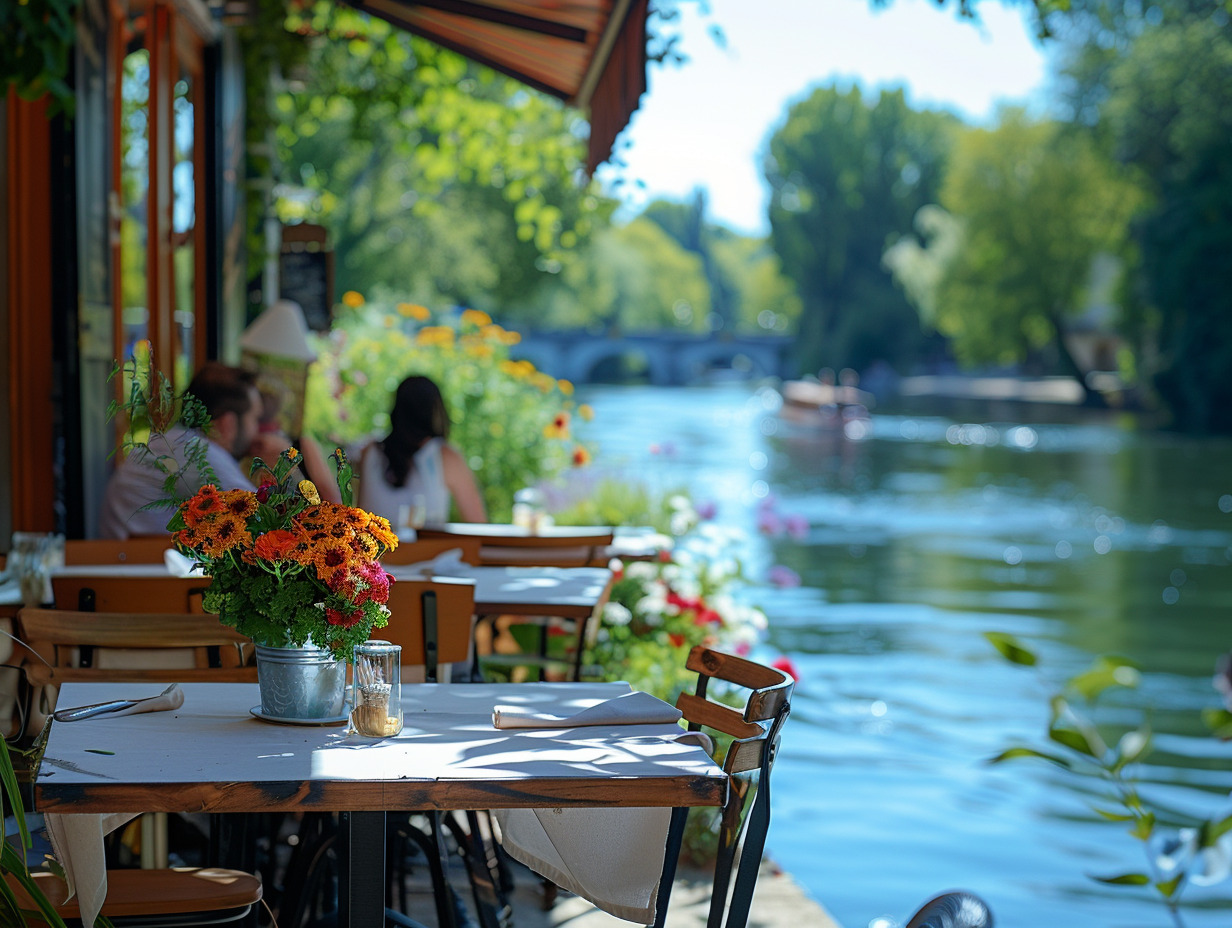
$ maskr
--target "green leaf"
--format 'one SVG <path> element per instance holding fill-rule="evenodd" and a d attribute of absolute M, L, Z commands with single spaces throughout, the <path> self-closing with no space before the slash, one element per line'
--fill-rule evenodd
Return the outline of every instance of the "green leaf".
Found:
<path fill-rule="evenodd" d="M 1162 882 L 1156 882 L 1154 885 L 1158 892 L 1166 898 L 1172 898 L 1185 875 L 1183 872 L 1178 874 L 1170 880 Z"/>
<path fill-rule="evenodd" d="M 1202 711 L 1202 720 L 1215 736 L 1224 740 L 1232 739 L 1232 713 L 1226 709 L 1213 709 L 1209 708 Z"/>
<path fill-rule="evenodd" d="M 1041 759 L 1050 762 L 1066 769 L 1071 769 L 1071 764 L 1065 758 L 1042 751 L 1026 747 L 1013 747 L 991 758 L 988 763 L 999 763 L 1007 760 L 1028 757 Z"/>
<path fill-rule="evenodd" d="M 1146 841 L 1150 838 L 1153 832 L 1156 821 L 1155 815 L 1150 812 L 1145 812 L 1139 816 L 1134 826 L 1130 829 L 1129 833 L 1134 837 L 1140 840 Z"/>
<path fill-rule="evenodd" d="M 1089 669 L 1068 680 L 1068 686 L 1089 701 L 1095 699 L 1106 690 L 1115 687 L 1134 688 L 1140 683 L 1141 675 L 1137 668 L 1124 658 L 1107 655 L 1098 657 Z"/>
<path fill-rule="evenodd" d="M 1097 757 L 1097 753 L 1088 740 L 1086 735 L 1076 729 L 1054 726 L 1049 729 L 1049 738 L 1055 742 L 1091 757 Z"/>
<path fill-rule="evenodd" d="M 1107 884 L 1118 885 L 1130 885 L 1141 886 L 1150 884 L 1151 880 L 1147 875 L 1139 873 L 1127 873 L 1108 877 L 1092 876 L 1093 879 Z"/>
<path fill-rule="evenodd" d="M 1013 636 L 1007 633 L 997 632 L 985 632 L 984 636 L 1002 655 L 1005 659 L 1013 663 L 1025 666 L 1035 666 L 1038 661 L 1037 655 L 1023 645 Z"/>
<path fill-rule="evenodd" d="M 1232 830 L 1232 815 L 1221 820 L 1208 822 L 1204 827 L 1203 832 L 1212 845 L 1222 836 Z"/>
<path fill-rule="evenodd" d="M 1092 807 L 1094 812 L 1106 820 L 1116 822 L 1130 822 L 1135 821 L 1139 818 L 1135 814 L 1118 812 L 1097 807 Z"/>

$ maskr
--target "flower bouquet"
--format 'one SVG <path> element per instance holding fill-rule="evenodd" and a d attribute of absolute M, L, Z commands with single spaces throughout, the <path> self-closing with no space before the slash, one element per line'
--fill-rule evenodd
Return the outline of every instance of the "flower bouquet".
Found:
<path fill-rule="evenodd" d="M 387 625 L 389 589 L 392 579 L 377 562 L 384 552 L 395 548 L 398 540 L 387 520 L 350 505 L 351 466 L 341 448 L 333 453 L 343 505 L 322 501 L 312 481 L 292 479 L 301 457 L 296 448 L 289 448 L 271 465 L 258 458 L 252 463 L 253 474 L 267 474 L 257 490 L 220 490 L 208 484 L 180 505 L 168 524 L 177 547 L 213 580 L 204 593 L 204 609 L 219 616 L 221 621 L 265 647 L 296 648 L 309 644 L 330 651 L 337 660 L 349 660 L 354 646 L 368 639 L 373 629 Z"/>

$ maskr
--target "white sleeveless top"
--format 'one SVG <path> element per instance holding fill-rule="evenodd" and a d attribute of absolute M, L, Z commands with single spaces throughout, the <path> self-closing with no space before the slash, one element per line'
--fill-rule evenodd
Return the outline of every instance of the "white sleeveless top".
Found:
<path fill-rule="evenodd" d="M 431 438 L 415 453 L 406 482 L 402 487 L 394 487 L 386 479 L 388 461 L 379 443 L 373 442 L 365 448 L 361 458 L 360 479 L 357 506 L 385 518 L 398 528 L 400 506 L 414 506 L 416 496 L 422 497 L 426 523 L 443 523 L 449 520 L 451 497 L 446 485 L 442 459 L 443 438 Z"/>

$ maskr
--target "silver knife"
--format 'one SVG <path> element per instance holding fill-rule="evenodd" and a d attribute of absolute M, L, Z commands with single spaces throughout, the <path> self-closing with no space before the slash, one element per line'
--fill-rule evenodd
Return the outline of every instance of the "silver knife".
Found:
<path fill-rule="evenodd" d="M 155 696 L 137 699 L 115 700 L 107 702 L 57 710 L 51 714 L 56 721 L 67 722 L 82 720 L 108 713 L 124 710 L 145 702 L 162 699 L 172 693 L 177 688 L 178 684 L 172 683 L 163 692 Z"/>

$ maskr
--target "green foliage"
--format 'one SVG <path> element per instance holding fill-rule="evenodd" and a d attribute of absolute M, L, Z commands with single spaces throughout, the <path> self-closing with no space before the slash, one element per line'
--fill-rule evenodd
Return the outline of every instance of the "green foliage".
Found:
<path fill-rule="evenodd" d="M 1068 679 L 1060 690 L 1051 694 L 1046 747 L 1012 746 L 989 760 L 993 763 L 1025 758 L 1045 761 L 1062 769 L 1074 778 L 1074 788 L 1087 798 L 1093 796 L 1092 809 L 1101 818 L 1119 826 L 1143 845 L 1148 872 L 1130 872 L 1113 875 L 1091 875 L 1092 880 L 1111 885 L 1153 888 L 1177 925 L 1181 925 L 1181 894 L 1188 884 L 1210 885 L 1228 878 L 1232 863 L 1232 817 L 1214 817 L 1190 822 L 1187 828 L 1161 824 L 1172 814 L 1151 806 L 1139 791 L 1136 772 L 1152 751 L 1151 733 L 1145 721 L 1113 731 L 1091 720 L 1096 700 L 1108 691 L 1134 689 L 1142 679 L 1139 671 L 1123 658 L 1102 655 L 1086 670 Z M 1008 634 L 986 632 L 986 637 L 1008 661 L 1022 665 L 1035 665 L 1035 655 Z M 1081 712 L 1074 700 L 1086 705 Z"/>
<path fill-rule="evenodd" d="M 375 293 L 384 287 L 422 302 L 469 305 L 491 310 L 529 295 L 557 272 L 611 210 L 584 175 L 583 115 L 559 102 L 437 46 L 339 4 L 318 0 L 286 12 L 286 29 L 311 35 L 305 66 L 290 70 L 275 88 L 271 107 L 279 184 L 277 214 L 284 221 L 310 220 L 327 226 L 336 255 L 338 289 Z"/>
<path fill-rule="evenodd" d="M 452 423 L 450 441 L 458 446 L 477 477 L 491 519 L 510 519 L 513 494 L 590 459 L 589 451 L 573 440 L 569 426 L 573 413 L 589 414 L 571 401 L 572 385 L 535 370 L 529 362 L 509 360 L 508 349 L 520 336 L 491 323 L 488 316 L 475 310 L 434 319 L 426 308 L 411 304 L 366 304 L 358 294 L 346 295 L 355 306 L 340 309 L 331 334 L 316 341 L 318 359 L 310 368 L 307 391 L 305 429 L 315 435 L 328 436 L 333 444 L 355 446 L 387 434 L 393 395 L 400 381 L 412 373 L 431 377 L 442 391 Z"/>
<path fill-rule="evenodd" d="M 32 918 L 52 928 L 66 928 L 65 923 L 34 881 L 26 862 L 26 854 L 32 847 L 32 839 L 27 823 L 20 789 L 12 758 L 13 748 L 4 740 L 0 746 L 0 823 L 11 814 L 17 826 L 17 841 L 15 845 L 0 835 L 0 923 L 15 928 L 27 925 Z M 20 907 L 8 877 L 22 887 L 36 906 L 35 912 Z"/>
<path fill-rule="evenodd" d="M 879 358 L 901 367 L 910 364 L 923 348 L 924 336 L 915 313 L 881 262 L 886 247 L 909 230 L 919 208 L 935 201 L 956 119 L 945 113 L 910 110 L 901 90 L 883 92 L 869 103 L 857 85 L 846 92 L 836 87 L 819 88 L 790 108 L 786 120 L 770 138 L 766 175 L 772 190 L 770 213 L 771 239 L 785 275 L 795 283 L 803 306 L 799 329 L 801 364 L 806 369 L 850 366 L 863 369 Z"/>
<path fill-rule="evenodd" d="M 1085 383 L 1085 373 L 1070 354 L 1064 338 L 1070 321 L 1084 310 L 1083 297 L 1096 255 L 1122 253 L 1130 218 L 1142 199 L 1135 186 L 1085 135 L 1062 132 L 1057 124 L 1030 121 L 1020 110 L 1003 110 L 997 128 L 967 130 L 958 137 L 939 201 L 961 223 L 961 242 L 942 271 L 932 305 L 938 330 L 950 338 L 957 356 L 968 363 L 1018 363 L 1047 347 L 1058 356 L 1063 370 Z"/>
<path fill-rule="evenodd" d="M 74 45 L 76 13 L 80 0 L 10 0 L 0 4 L 0 33 L 6 38 L 0 44 L 0 96 L 12 88 L 22 99 L 33 100 L 50 93 L 51 102 L 50 111 L 62 110 L 72 114 L 75 101 L 73 88 L 67 83 Z"/>
<path fill-rule="evenodd" d="M 1232 365 L 1232 265 L 1226 260 L 1232 245 L 1232 176 L 1227 169 L 1232 128 L 1232 34 L 1214 16 L 1194 14 L 1188 17 L 1170 16 L 1158 27 L 1143 30 L 1107 75 L 1107 102 L 1102 111 L 1117 157 L 1141 170 L 1148 182 L 1153 201 L 1135 228 L 1135 241 L 1141 256 L 1142 292 L 1159 313 L 1159 370 L 1154 383 L 1178 427 L 1193 431 L 1232 433 L 1232 383 L 1225 374 Z"/>

